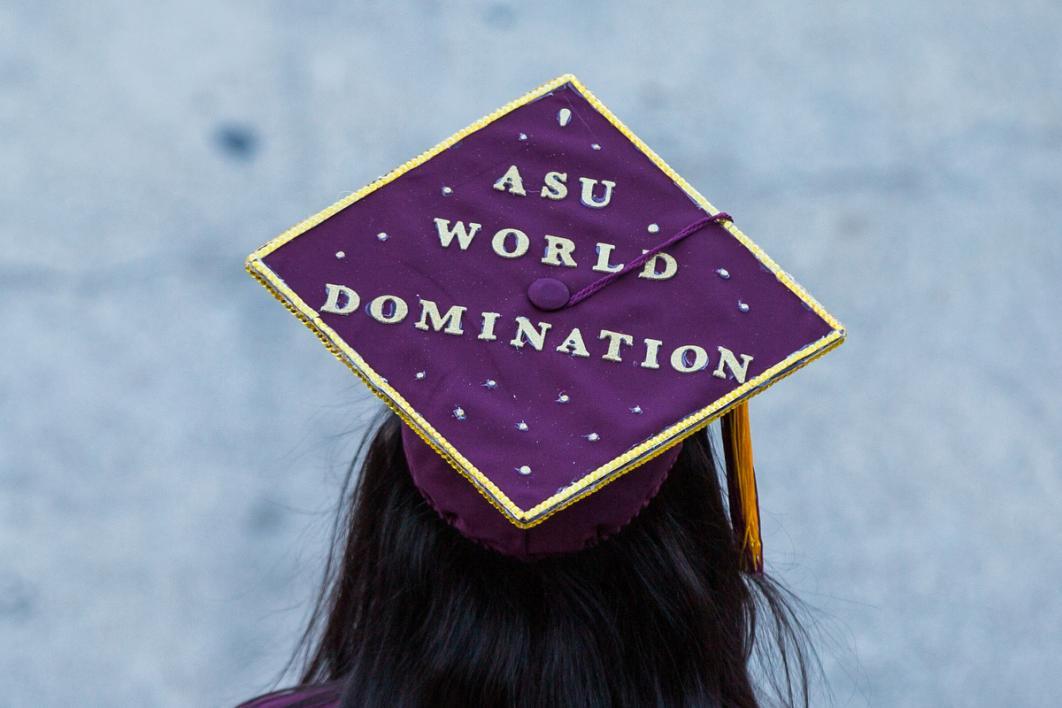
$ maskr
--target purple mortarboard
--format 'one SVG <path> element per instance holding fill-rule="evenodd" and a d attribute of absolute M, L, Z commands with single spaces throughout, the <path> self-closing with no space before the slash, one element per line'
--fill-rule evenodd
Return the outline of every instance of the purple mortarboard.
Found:
<path fill-rule="evenodd" d="M 844 341 L 844 328 L 734 225 L 627 128 L 573 76 L 563 76 L 512 102 L 257 249 L 248 259 L 247 268 L 403 419 L 404 450 L 415 484 L 436 511 L 463 534 L 511 556 L 536 557 L 579 550 L 618 530 L 652 499 L 677 456 L 678 443 L 722 415 L 732 513 L 749 568 L 762 567 L 746 400 Z"/>

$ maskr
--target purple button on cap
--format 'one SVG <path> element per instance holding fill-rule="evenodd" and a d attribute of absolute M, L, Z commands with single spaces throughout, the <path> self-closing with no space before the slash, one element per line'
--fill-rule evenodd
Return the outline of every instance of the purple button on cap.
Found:
<path fill-rule="evenodd" d="M 555 311 L 564 307 L 570 299 L 570 292 L 567 286 L 560 280 L 553 278 L 539 278 L 530 285 L 527 292 L 528 298 L 535 307 L 544 311 Z"/>

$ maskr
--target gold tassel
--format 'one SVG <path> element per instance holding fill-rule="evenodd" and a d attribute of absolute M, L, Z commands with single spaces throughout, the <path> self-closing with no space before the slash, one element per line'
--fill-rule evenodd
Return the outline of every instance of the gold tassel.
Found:
<path fill-rule="evenodd" d="M 742 568 L 745 572 L 758 573 L 763 572 L 763 554 L 760 530 L 758 496 L 754 468 L 748 408 L 747 402 L 741 402 L 722 417 L 722 431 L 726 464 L 731 518 L 737 543 L 740 549 Z"/>

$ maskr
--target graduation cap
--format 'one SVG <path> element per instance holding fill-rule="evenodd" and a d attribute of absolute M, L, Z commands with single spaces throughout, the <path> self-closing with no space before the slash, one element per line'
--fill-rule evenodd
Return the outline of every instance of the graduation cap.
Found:
<path fill-rule="evenodd" d="M 572 75 L 565 75 L 538 88 L 451 136 L 435 147 L 282 234 L 248 256 L 247 269 L 403 420 L 404 449 L 415 484 L 440 515 L 467 536 L 506 554 L 530 558 L 579 550 L 620 529 L 652 499 L 678 455 L 678 443 L 722 416 L 732 519 L 748 570 L 763 568 L 747 406 L 748 399 L 843 342 L 844 329 L 781 268 L 624 125 Z"/>

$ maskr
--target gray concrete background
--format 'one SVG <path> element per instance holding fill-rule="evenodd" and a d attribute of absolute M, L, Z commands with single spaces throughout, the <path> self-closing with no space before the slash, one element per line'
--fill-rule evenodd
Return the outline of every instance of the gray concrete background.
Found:
<path fill-rule="evenodd" d="M 844 706 L 1046 706 L 1062 695 L 1060 408 L 1062 214 L 1062 6 L 1058 2 L 722 3 L 556 3 L 10 2 L 0 11 L 0 706 L 226 706 L 268 687 L 292 647 L 316 583 L 339 478 L 375 403 L 305 330 L 242 272 L 242 257 L 260 243 L 535 85 L 574 71 L 620 116 L 847 324 L 850 342 L 753 404 L 769 567 L 819 611 L 825 669 L 837 704 Z"/>

